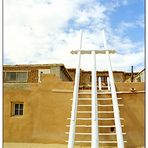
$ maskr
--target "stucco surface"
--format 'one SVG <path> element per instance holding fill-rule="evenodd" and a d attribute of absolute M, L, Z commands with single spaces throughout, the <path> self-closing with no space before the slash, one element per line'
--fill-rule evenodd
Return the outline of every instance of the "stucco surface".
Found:
<path fill-rule="evenodd" d="M 61 80 L 55 76 L 51 75 L 45 75 L 42 80 L 42 83 L 34 84 L 4 84 L 4 101 L 3 99 L 4 106 L 4 142 L 6 142 L 5 146 L 9 148 L 9 144 L 13 148 L 13 144 L 8 142 L 16 142 L 26 143 L 26 148 L 28 147 L 33 148 L 34 145 L 29 145 L 29 143 L 57 144 L 53 147 L 66 147 L 64 144 L 68 137 L 65 133 L 69 129 L 65 126 L 70 122 L 66 119 L 70 116 L 71 108 L 71 104 L 72 92 L 56 92 L 52 91 L 53 89 L 66 90 L 73 90 L 73 82 L 65 82 Z M 118 94 L 118 97 L 124 98 L 118 103 L 122 103 L 125 105 L 120 108 L 120 114 L 124 119 L 123 123 L 124 125 L 123 132 L 126 132 L 125 139 L 127 142 L 126 147 L 132 148 L 140 146 L 144 146 L 144 93 L 132 92 L 134 93 L 124 93 Z M 126 83 L 117 83 L 116 87 L 118 91 L 130 91 L 130 88 L 135 87 L 137 91 L 144 91 L 144 83 L 132 83 L 134 84 Z M 20 117 L 11 116 L 11 102 L 24 102 L 24 115 Z M 110 97 L 110 95 L 98 95 L 98 97 Z M 91 95 L 85 95 L 83 94 L 78 97 L 88 97 Z M 17 148 L 19 148 L 19 143 L 18 144 Z M 107 107 L 106 110 L 110 110 Z M 111 140 L 111 137 L 107 138 Z M 106 129 L 107 131 L 111 129 Z M 45 147 L 48 145 L 44 145 Z"/>

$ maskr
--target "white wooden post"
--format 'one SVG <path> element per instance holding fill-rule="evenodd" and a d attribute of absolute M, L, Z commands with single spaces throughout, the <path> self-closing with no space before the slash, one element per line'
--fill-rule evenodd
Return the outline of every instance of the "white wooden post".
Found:
<path fill-rule="evenodd" d="M 81 56 L 81 52 L 79 50 L 78 55 L 78 63 L 76 68 L 75 81 L 73 96 L 72 110 L 71 117 L 70 127 L 69 136 L 68 144 L 68 148 L 74 148 L 75 133 L 76 123 L 77 108 L 78 98 L 79 85 L 80 71 Z"/>
<path fill-rule="evenodd" d="M 98 148 L 98 143 L 99 139 L 98 134 L 99 136 L 98 129 L 98 112 L 97 97 L 97 92 L 96 77 L 96 55 L 95 51 L 90 52 L 92 53 L 93 62 L 92 71 L 92 130 L 91 128 L 92 132 L 91 147 L 94 148 Z"/>
<path fill-rule="evenodd" d="M 107 50 L 106 52 L 108 64 L 109 75 L 111 88 L 112 97 L 112 101 L 113 105 L 114 115 L 116 130 L 117 138 L 117 142 L 118 148 L 124 148 L 124 144 L 122 130 L 121 123 L 120 119 L 119 110 L 118 104 L 116 91 L 115 86 L 113 74 L 111 64 L 109 53 Z"/>
<path fill-rule="evenodd" d="M 101 77 L 98 78 L 99 84 L 99 90 L 102 90 L 101 81 Z"/>
<path fill-rule="evenodd" d="M 69 133 L 68 148 L 74 148 L 75 134 L 76 122 L 77 110 L 78 98 L 79 86 L 80 74 L 80 70 L 81 56 L 82 40 L 83 35 L 83 31 L 81 29 L 80 31 L 81 32 L 80 36 L 81 34 L 80 39 L 80 49 L 77 54 L 78 54 L 78 63 L 76 68 L 75 81 L 73 96 L 72 110 L 71 115 L 70 128 Z"/>
<path fill-rule="evenodd" d="M 108 76 L 107 79 L 108 90 L 110 90 L 110 81 Z"/>
<path fill-rule="evenodd" d="M 115 125 L 116 127 L 117 141 L 118 148 L 124 148 L 124 144 L 122 130 L 121 123 L 120 119 L 119 110 L 118 104 L 116 91 L 115 86 L 113 74 L 112 69 L 111 62 L 109 54 L 109 51 L 107 49 L 107 45 L 104 31 L 103 29 L 103 37 L 104 47 L 106 51 L 107 59 L 108 66 L 109 76 L 111 89 L 112 99 L 114 113 Z"/>

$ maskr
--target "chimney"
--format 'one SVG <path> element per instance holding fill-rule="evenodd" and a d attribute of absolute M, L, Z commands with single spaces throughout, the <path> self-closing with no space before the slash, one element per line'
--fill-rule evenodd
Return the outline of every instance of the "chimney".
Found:
<path fill-rule="evenodd" d="M 131 82 L 133 82 L 133 66 L 131 66 Z"/>

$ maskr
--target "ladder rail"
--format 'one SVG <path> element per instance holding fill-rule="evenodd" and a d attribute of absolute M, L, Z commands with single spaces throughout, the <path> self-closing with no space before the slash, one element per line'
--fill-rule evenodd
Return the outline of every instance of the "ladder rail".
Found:
<path fill-rule="evenodd" d="M 77 110 L 78 100 L 79 85 L 80 77 L 80 69 L 81 57 L 81 53 L 79 50 L 78 55 L 78 64 L 76 69 L 75 82 L 73 96 L 72 110 L 71 115 L 70 127 L 70 131 L 68 143 L 68 148 L 73 148 L 74 146 L 75 135 L 76 123 Z"/>
<path fill-rule="evenodd" d="M 117 144 L 119 148 L 124 148 L 124 143 L 122 131 L 120 118 L 119 111 L 118 103 L 117 99 L 117 95 L 115 87 L 114 79 L 112 70 L 110 58 L 108 50 L 106 53 L 108 62 L 109 77 L 111 89 L 112 100 L 114 113 L 115 121 L 115 122 L 117 137 Z"/>
<path fill-rule="evenodd" d="M 107 44 L 105 36 L 104 29 L 102 33 L 103 37 L 103 39 L 104 47 L 106 51 L 107 62 L 108 66 L 109 76 L 111 91 L 112 98 L 113 108 L 114 112 L 115 122 L 117 137 L 117 142 L 118 148 L 124 148 L 124 142 L 122 132 L 121 123 L 120 119 L 119 110 L 117 98 L 117 94 L 116 92 L 114 79 L 112 69 L 111 60 L 109 55 L 109 51 L 107 49 Z"/>
<path fill-rule="evenodd" d="M 93 62 L 92 73 L 92 101 L 91 99 L 92 103 L 92 112 L 91 117 L 92 115 L 91 120 L 92 127 L 91 130 L 92 134 L 91 139 L 92 143 L 91 141 L 91 147 L 94 148 L 98 148 L 99 142 L 98 143 L 99 139 L 98 132 L 99 134 L 98 126 L 98 111 L 97 96 L 97 91 L 96 76 L 96 55 L 95 51 L 90 52 L 92 53 Z"/>

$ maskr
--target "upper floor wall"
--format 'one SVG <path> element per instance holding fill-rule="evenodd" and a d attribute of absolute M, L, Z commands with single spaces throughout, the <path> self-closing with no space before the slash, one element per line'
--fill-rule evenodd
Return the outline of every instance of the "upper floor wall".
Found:
<path fill-rule="evenodd" d="M 120 71 L 113 71 L 114 78 L 115 82 L 125 82 L 128 78 L 130 81 L 131 75 L 131 73 Z M 85 71 L 81 70 L 80 75 L 80 85 L 92 84 L 91 83 L 91 71 Z M 97 84 L 98 82 L 98 78 L 101 77 L 101 81 L 103 85 L 107 85 L 107 79 L 109 76 L 108 71 L 97 71 Z M 68 69 L 68 71 L 70 74 L 73 80 L 74 80 L 75 76 L 75 69 Z M 136 73 L 132 74 L 134 75 L 134 77 L 138 74 Z"/>
<path fill-rule="evenodd" d="M 42 81 L 42 75 L 45 74 L 51 74 L 55 75 L 59 78 L 64 81 L 72 81 L 72 79 L 68 72 L 64 66 L 63 64 L 45 64 L 41 65 L 35 64 L 37 65 L 4 65 L 3 70 L 3 82 L 6 83 L 37 83 Z"/>

